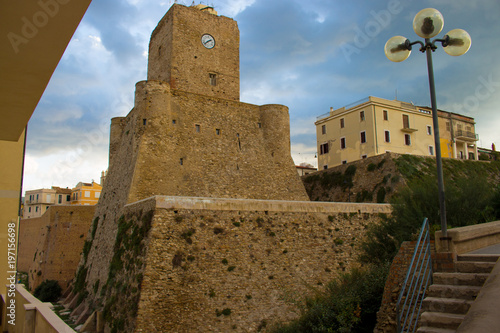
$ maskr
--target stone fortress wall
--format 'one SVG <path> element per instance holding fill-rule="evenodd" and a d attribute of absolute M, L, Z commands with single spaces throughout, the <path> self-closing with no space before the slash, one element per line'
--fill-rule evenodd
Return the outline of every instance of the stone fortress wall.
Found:
<path fill-rule="evenodd" d="M 378 223 L 380 214 L 390 214 L 390 205 L 339 203 L 321 203 L 290 201 L 157 196 L 124 206 L 117 223 L 119 229 L 114 239 L 110 237 L 112 259 L 107 275 L 94 281 L 87 278 L 89 297 L 102 305 L 103 316 L 110 328 L 114 327 L 121 332 L 225 332 L 234 330 L 238 332 L 262 331 L 278 322 L 296 318 L 298 309 L 295 302 L 312 293 L 313 289 L 321 290 L 330 280 L 355 265 L 360 242 L 369 224 Z M 88 260 L 91 265 L 103 269 L 93 260 Z M 96 241 L 92 246 L 101 247 Z"/>
<path fill-rule="evenodd" d="M 95 206 L 56 205 L 51 207 L 39 218 L 24 219 L 20 220 L 17 271 L 28 273 L 30 291 L 35 290 L 37 286 L 45 280 L 56 280 L 63 289 L 67 288 L 74 277 L 77 265 L 80 259 L 81 251 L 95 211 Z"/>

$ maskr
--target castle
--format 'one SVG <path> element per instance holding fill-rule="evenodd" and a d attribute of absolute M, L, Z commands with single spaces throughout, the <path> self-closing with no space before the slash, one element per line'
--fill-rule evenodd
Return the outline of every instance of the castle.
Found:
<path fill-rule="evenodd" d="M 239 33 L 236 21 L 216 14 L 212 8 L 200 5 L 190 7 L 174 4 L 160 22 L 152 34 L 149 51 L 148 80 L 137 83 L 134 109 L 126 116 L 111 119 L 109 170 L 76 274 L 70 305 L 83 322 L 88 316 L 85 329 L 98 332 L 191 332 L 262 331 L 274 322 L 296 317 L 295 306 L 288 301 L 307 293 L 310 285 L 322 285 L 350 266 L 354 259 L 355 240 L 361 238 L 367 225 L 378 219 L 378 213 L 389 213 L 388 205 L 317 203 L 310 202 L 291 158 L 288 107 L 281 105 L 251 105 L 239 101 Z"/>

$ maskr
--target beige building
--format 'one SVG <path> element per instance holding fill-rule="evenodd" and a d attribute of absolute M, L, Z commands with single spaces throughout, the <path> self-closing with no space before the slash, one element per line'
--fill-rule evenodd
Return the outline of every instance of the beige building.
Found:
<path fill-rule="evenodd" d="M 473 118 L 450 112 L 438 110 L 439 123 L 441 147 L 441 153 L 443 157 L 478 160 L 478 148 L 476 143 L 478 140 L 478 135 L 475 131 L 475 122 Z"/>
<path fill-rule="evenodd" d="M 41 189 L 26 191 L 25 195 L 24 206 L 23 218 L 34 218 L 42 216 L 47 210 L 51 205 L 66 205 L 70 204 L 71 200 L 71 189 L 52 186 L 51 189 Z"/>
<path fill-rule="evenodd" d="M 367 98 L 342 108 L 335 110 L 331 108 L 330 112 L 319 117 L 315 123 L 317 136 L 318 162 L 318 170 L 389 152 L 429 156 L 435 156 L 434 132 L 431 109 L 427 107 L 419 107 L 412 104 L 394 100 L 388 100 L 371 96 Z M 477 149 L 475 143 L 477 139 L 475 132 L 473 118 L 438 110 L 441 147 L 443 157 L 477 159 Z"/>
<path fill-rule="evenodd" d="M 302 176 L 310 174 L 317 171 L 317 168 L 313 167 L 314 166 L 309 166 L 297 165 L 296 168 L 299 175 L 300 176 Z"/>

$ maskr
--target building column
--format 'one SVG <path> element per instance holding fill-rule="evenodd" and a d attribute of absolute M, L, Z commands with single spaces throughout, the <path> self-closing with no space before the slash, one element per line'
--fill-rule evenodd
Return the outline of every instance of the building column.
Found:
<path fill-rule="evenodd" d="M 465 159 L 467 160 L 469 159 L 468 152 L 468 146 L 467 142 L 464 143 L 465 153 Z"/>
<path fill-rule="evenodd" d="M 458 157 L 457 153 L 457 149 L 456 140 L 453 140 L 453 158 L 457 159 Z"/>

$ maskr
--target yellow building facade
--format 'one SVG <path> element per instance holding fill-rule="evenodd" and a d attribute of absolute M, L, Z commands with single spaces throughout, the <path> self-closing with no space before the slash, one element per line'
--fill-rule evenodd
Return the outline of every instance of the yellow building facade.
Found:
<path fill-rule="evenodd" d="M 383 154 L 387 152 L 428 156 L 435 156 L 434 132 L 431 109 L 427 107 L 419 107 L 412 104 L 394 100 L 388 100 L 371 96 L 367 98 L 342 108 L 335 110 L 331 108 L 330 112 L 319 117 L 315 123 L 316 127 L 318 156 L 318 169 L 324 169 L 368 157 Z M 443 111 L 438 111 L 441 147 L 443 157 L 466 158 L 477 158 L 477 148 L 471 148 L 471 144 L 475 145 L 477 138 L 474 128 L 474 119 Z M 474 155 L 469 154 L 475 150 Z"/>
<path fill-rule="evenodd" d="M 101 185 L 93 181 L 92 183 L 87 183 L 79 182 L 76 187 L 72 189 L 71 200 L 71 204 L 76 205 L 93 205 L 97 204 L 98 200 L 99 200 L 102 189 Z"/>

